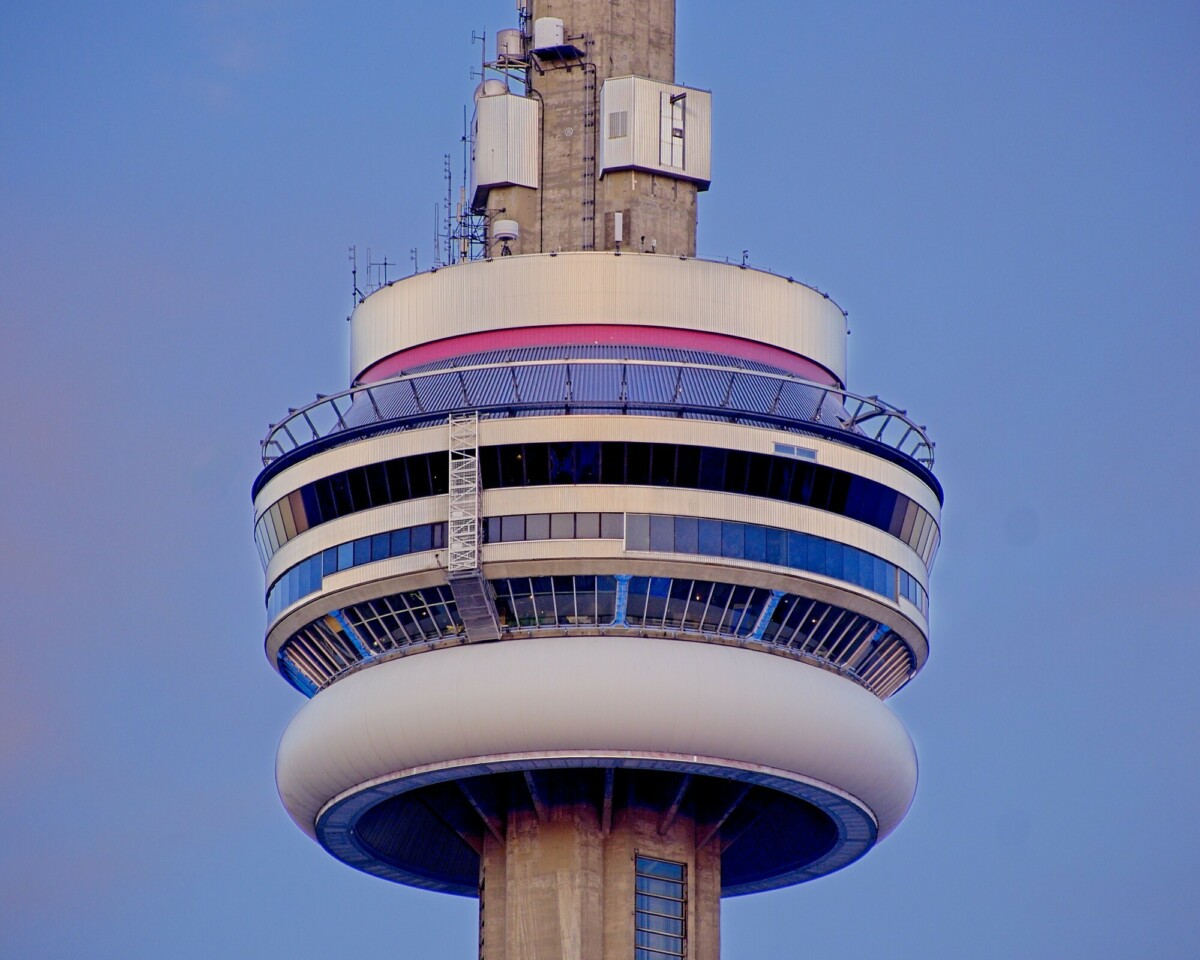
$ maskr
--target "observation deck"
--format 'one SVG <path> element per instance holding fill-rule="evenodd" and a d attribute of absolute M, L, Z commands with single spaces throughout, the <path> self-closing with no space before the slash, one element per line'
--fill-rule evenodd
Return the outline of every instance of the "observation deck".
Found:
<path fill-rule="evenodd" d="M 281 788 L 297 821 L 347 863 L 402 882 L 468 894 L 476 860 L 452 835 L 433 831 L 420 809 L 452 807 L 441 784 L 469 780 L 500 810 L 507 777 L 520 770 L 596 800 L 604 784 L 585 771 L 617 770 L 654 807 L 665 774 L 697 778 L 697 804 L 727 802 L 728 782 L 747 784 L 782 806 L 772 829 L 794 830 L 803 856 L 774 860 L 765 834 L 722 860 L 726 896 L 798 882 L 852 862 L 892 826 L 910 797 L 911 747 L 897 751 L 893 719 L 872 707 L 910 681 L 928 657 L 928 574 L 937 550 L 941 488 L 932 472 L 935 445 L 905 410 L 844 387 L 845 315 L 824 294 L 785 278 L 728 264 L 658 256 L 576 252 L 470 263 L 398 281 L 365 299 L 352 318 L 354 384 L 289 412 L 262 440 L 264 469 L 255 483 L 256 538 L 267 575 L 267 654 L 286 680 L 313 699 L 315 726 L 297 726 L 281 750 Z M 559 676 L 577 713 L 592 702 L 588 733 L 548 739 L 549 729 L 576 729 L 560 703 L 506 740 L 442 768 L 438 753 L 396 753 L 384 766 L 412 771 L 365 791 L 341 775 L 328 782 L 290 762 L 292 737 L 333 759 L 354 739 L 346 719 L 386 709 L 375 699 L 400 684 L 412 702 L 449 684 L 471 703 L 529 715 L 538 694 L 517 678 Z M 752 697 L 786 679 L 801 701 L 818 703 L 823 723 L 844 709 L 848 740 L 826 757 L 777 757 L 781 770 L 807 770 L 802 782 L 775 772 L 765 745 L 720 746 L 703 723 L 687 759 L 652 736 L 617 730 L 602 717 L 622 695 L 616 679 L 643 669 L 695 676 L 714 712 L 728 683 Z M 451 574 L 456 436 L 449 423 L 469 421 L 473 576 Z M 869 783 L 854 785 L 855 803 L 839 799 L 849 780 L 840 770 L 810 779 L 835 756 L 866 756 L 876 749 L 899 763 L 880 796 Z M 388 721 L 423 730 L 429 716 L 458 729 L 436 702 Z M 396 834 L 398 826 L 442 837 L 429 849 Z M 851 717 L 876 716 L 862 742 Z M 611 660 L 612 674 L 597 673 L 598 658 Z M 506 677 L 497 695 L 488 675 Z"/>

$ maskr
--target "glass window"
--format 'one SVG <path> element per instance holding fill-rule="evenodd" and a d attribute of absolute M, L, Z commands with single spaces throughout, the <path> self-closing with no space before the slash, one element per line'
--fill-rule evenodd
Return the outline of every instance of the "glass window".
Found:
<path fill-rule="evenodd" d="M 744 555 L 745 559 L 761 563 L 766 561 L 766 536 L 767 528 L 762 526 L 746 524 L 744 528 Z"/>
<path fill-rule="evenodd" d="M 797 464 L 791 460 L 779 458 L 772 458 L 772 462 L 769 486 L 767 495 L 771 498 L 785 501 L 789 499 Z"/>
<path fill-rule="evenodd" d="M 406 528 L 392 532 L 390 549 L 393 556 L 403 556 L 412 552 L 411 543 L 411 533 L 410 529 Z"/>
<path fill-rule="evenodd" d="M 645 619 L 648 624 L 654 624 L 661 623 L 665 615 L 671 580 L 664 577 L 655 577 L 650 579 L 645 614 Z"/>
<path fill-rule="evenodd" d="M 722 540 L 721 557 L 739 559 L 743 557 L 745 548 L 744 539 L 744 524 L 724 521 L 721 523 L 722 533 Z"/>
<path fill-rule="evenodd" d="M 371 501 L 376 506 L 394 502 L 391 496 L 387 480 L 385 466 L 381 463 L 368 465 L 365 469 L 367 486 Z"/>
<path fill-rule="evenodd" d="M 784 566 L 787 562 L 787 531 L 776 528 L 767 528 L 765 537 L 766 563 Z"/>
<path fill-rule="evenodd" d="M 700 460 L 701 450 L 697 447 L 684 445 L 678 447 L 677 456 L 675 485 L 682 488 L 696 488 L 698 484 L 700 471 Z"/>
<path fill-rule="evenodd" d="M 445 453 L 425 455 L 428 464 L 431 482 L 431 495 L 443 495 L 449 492 L 449 469 L 448 458 Z"/>
<path fill-rule="evenodd" d="M 631 514 L 627 517 L 626 546 L 628 550 L 645 551 L 650 550 L 650 516 L 639 514 Z"/>
<path fill-rule="evenodd" d="M 331 481 L 328 478 L 323 478 L 314 483 L 312 487 L 317 503 L 317 513 L 312 523 L 324 522 L 332 519 L 337 516 Z"/>
<path fill-rule="evenodd" d="M 600 537 L 600 513 L 581 513 L 576 515 L 576 537 L 580 539 L 595 539 Z"/>
<path fill-rule="evenodd" d="M 550 531 L 551 539 L 573 539 L 575 535 L 575 515 L 571 513 L 558 513 L 550 515 L 551 527 Z"/>
<path fill-rule="evenodd" d="M 385 559 L 390 556 L 390 546 L 391 536 L 387 533 L 374 535 L 372 538 L 371 556 L 373 561 Z"/>
<path fill-rule="evenodd" d="M 627 460 L 626 483 L 633 485 L 647 485 L 650 481 L 650 448 L 648 444 L 640 443 L 628 443 L 627 448 Z"/>
<path fill-rule="evenodd" d="M 551 482 L 548 454 L 546 444 L 526 444 L 523 449 L 523 459 L 525 474 L 525 483 L 529 485 L 545 485 Z"/>
<path fill-rule="evenodd" d="M 432 531 L 430 525 L 422 525 L 411 528 L 411 545 L 413 553 L 425 551 L 432 549 Z"/>
<path fill-rule="evenodd" d="M 596 442 L 581 442 L 576 445 L 576 483 L 594 484 L 600 481 L 600 444 Z"/>
<path fill-rule="evenodd" d="M 650 550 L 657 552 L 674 552 L 674 518 L 668 516 L 652 515 L 650 519 Z"/>
<path fill-rule="evenodd" d="M 605 484 L 621 484 L 625 482 L 625 444 L 617 442 L 606 442 L 601 444 L 601 481 Z"/>
<path fill-rule="evenodd" d="M 480 479 L 483 489 L 493 489 L 500 486 L 499 447 L 485 447 L 478 450 L 479 457 Z"/>
<path fill-rule="evenodd" d="M 501 517 L 488 517 L 484 523 L 484 543 L 496 543 L 501 541 Z"/>
<path fill-rule="evenodd" d="M 746 492 L 746 477 L 748 466 L 749 455 L 741 451 L 730 450 L 726 452 L 726 468 L 724 480 L 724 492 L 735 493 L 741 494 Z"/>
<path fill-rule="evenodd" d="M 337 548 L 335 547 L 323 551 L 322 558 L 322 571 L 323 575 L 327 575 L 338 572 L 338 565 Z"/>
<path fill-rule="evenodd" d="M 353 542 L 340 544 L 337 548 L 337 565 L 339 570 L 343 570 L 348 569 L 354 565 L 354 546 Z"/>
<path fill-rule="evenodd" d="M 722 543 L 721 522 L 717 520 L 702 519 L 698 521 L 698 553 L 707 556 L 720 556 L 722 551 Z"/>
<path fill-rule="evenodd" d="M 416 499 L 430 496 L 433 491 L 429 470 L 429 456 L 424 455 L 408 458 L 408 472 L 411 498 Z"/>
<path fill-rule="evenodd" d="M 601 516 L 601 530 L 600 537 L 607 539 L 620 539 L 624 537 L 624 515 L 619 513 L 603 513 Z"/>
<path fill-rule="evenodd" d="M 643 577 L 634 577 L 630 580 L 628 591 L 627 617 L 630 622 L 637 622 L 644 619 L 646 603 L 649 587 L 649 578 Z"/>
<path fill-rule="evenodd" d="M 519 444 L 511 444 L 498 448 L 500 459 L 500 485 L 507 487 L 519 487 L 524 485 L 524 455 Z"/>
<path fill-rule="evenodd" d="M 768 497 L 770 492 L 770 471 L 772 458 L 764 454 L 748 454 L 747 494 L 758 497 Z"/>
<path fill-rule="evenodd" d="M 361 538 L 353 542 L 353 564 L 356 566 L 370 562 L 371 552 L 371 541 L 369 537 L 367 538 Z"/>
<path fill-rule="evenodd" d="M 635 960 L 661 960 L 686 956 L 686 865 L 640 856 L 635 856 Z"/>
<path fill-rule="evenodd" d="M 575 480 L 575 445 L 570 443 L 548 444 L 550 484 L 573 484 Z"/>
<path fill-rule="evenodd" d="M 352 510 L 356 511 L 366 509 L 373 505 L 368 488 L 365 468 L 355 468 L 346 472 L 349 484 L 352 503 Z"/>
<path fill-rule="evenodd" d="M 656 486 L 675 486 L 675 470 L 676 446 L 672 444 L 653 444 L 652 452 L 651 483 Z"/>
<path fill-rule="evenodd" d="M 698 479 L 698 488 L 706 490 L 715 491 L 722 490 L 724 485 L 724 473 L 726 457 L 724 450 L 712 448 L 702 448 L 700 452 Z"/>
<path fill-rule="evenodd" d="M 679 517 L 675 518 L 674 547 L 676 553 L 696 554 L 699 550 L 698 531 L 699 522 L 698 518 Z"/>
<path fill-rule="evenodd" d="M 502 518 L 502 524 L 501 539 L 506 542 L 522 541 L 526 539 L 525 528 L 525 516 L 521 515 L 510 515 Z"/>
<path fill-rule="evenodd" d="M 333 501 L 333 517 L 338 517 L 346 515 L 355 511 L 351 496 L 349 480 L 347 474 L 343 473 L 329 477 L 330 488 Z"/>
<path fill-rule="evenodd" d="M 551 531 L 550 514 L 536 514 L 526 516 L 525 540 L 543 540 L 550 539 Z"/>

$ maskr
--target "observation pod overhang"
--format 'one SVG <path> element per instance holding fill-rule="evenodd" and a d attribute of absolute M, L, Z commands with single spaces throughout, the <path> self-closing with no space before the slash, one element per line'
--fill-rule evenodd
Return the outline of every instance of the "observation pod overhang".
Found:
<path fill-rule="evenodd" d="M 383 379 L 425 360 L 433 346 L 444 341 L 463 353 L 462 339 L 507 331 L 548 329 L 547 343 L 562 343 L 559 333 L 564 327 L 635 327 L 668 342 L 687 343 L 689 337 L 718 337 L 736 354 L 738 343 L 748 350 L 772 349 L 781 357 L 789 355 L 802 364 L 793 371 L 836 386 L 846 385 L 846 317 L 840 307 L 826 295 L 796 280 L 735 264 L 655 254 L 596 252 L 568 252 L 505 257 L 464 263 L 409 277 L 384 287 L 361 302 L 351 318 L 351 364 L 355 382 Z M 748 353 L 746 359 L 758 359 L 762 354 Z"/>
<path fill-rule="evenodd" d="M 732 896 L 783 887 L 822 876 L 854 862 L 900 822 L 914 797 L 918 769 L 911 739 L 888 707 L 858 684 L 809 665 L 740 648 L 668 639 L 595 635 L 529 639 L 448 649 L 381 663 L 345 678 L 316 695 L 290 723 L 278 751 L 277 782 L 284 804 L 295 822 L 337 858 L 365 872 L 412 886 L 469 896 L 477 894 L 478 861 L 454 830 L 419 800 L 421 791 L 439 784 L 518 771 L 644 770 L 691 774 L 761 788 L 772 814 L 748 825 L 722 854 L 722 896 Z"/>

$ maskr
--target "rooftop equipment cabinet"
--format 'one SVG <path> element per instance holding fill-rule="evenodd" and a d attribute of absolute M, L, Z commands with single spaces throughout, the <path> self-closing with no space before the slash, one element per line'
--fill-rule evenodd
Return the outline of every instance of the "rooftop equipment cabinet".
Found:
<path fill-rule="evenodd" d="M 566 62 L 577 60 L 584 56 L 584 52 L 566 39 L 564 21 L 559 18 L 545 17 L 534 20 L 533 31 L 532 51 L 535 56 L 544 60 Z"/>
<path fill-rule="evenodd" d="M 533 39 L 533 51 L 553 50 L 564 46 L 565 40 L 565 34 L 564 21 L 559 18 L 544 17 L 536 20 L 534 24 Z"/>
<path fill-rule="evenodd" d="M 601 88 L 601 135 L 600 150 L 601 174 L 618 170 L 633 169 L 695 182 L 701 190 L 707 190 L 711 181 L 711 93 L 705 91 L 633 76 L 607 79 Z"/>
<path fill-rule="evenodd" d="M 526 61 L 521 31 L 517 29 L 505 29 L 499 31 L 496 37 L 497 59 L 500 63 L 521 62 Z"/>
<path fill-rule="evenodd" d="M 537 100 L 508 93 L 498 81 L 490 80 L 481 85 L 476 95 L 476 107 L 473 129 L 472 170 L 472 207 L 477 213 L 486 209 L 488 193 L 492 188 L 506 186 L 539 188 L 539 159 L 538 155 L 539 105 Z"/>

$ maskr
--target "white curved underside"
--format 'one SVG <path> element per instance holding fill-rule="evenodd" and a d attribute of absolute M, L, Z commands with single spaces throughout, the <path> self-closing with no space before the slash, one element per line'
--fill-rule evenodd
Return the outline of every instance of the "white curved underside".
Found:
<path fill-rule="evenodd" d="M 625 753 L 721 758 L 738 768 L 771 768 L 850 796 L 874 815 L 880 839 L 899 824 L 914 797 L 917 777 L 916 753 L 904 727 L 885 704 L 853 682 L 816 667 L 756 651 L 679 640 L 588 636 L 525 639 L 431 651 L 374 665 L 323 690 L 296 715 L 283 736 L 277 756 L 277 784 L 286 809 L 301 828 L 315 838 L 317 817 L 330 802 L 400 772 L 489 758 L 579 753 L 619 756 Z"/>

